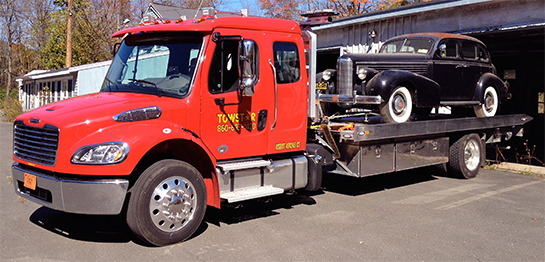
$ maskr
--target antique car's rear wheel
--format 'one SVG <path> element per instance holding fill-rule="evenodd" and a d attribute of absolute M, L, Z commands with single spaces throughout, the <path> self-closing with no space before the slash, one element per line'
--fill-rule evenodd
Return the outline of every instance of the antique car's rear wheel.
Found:
<path fill-rule="evenodd" d="M 390 123 L 400 123 L 407 122 L 411 115 L 413 107 L 413 103 L 411 94 L 409 90 L 405 87 L 399 86 L 393 91 L 388 100 L 380 105 L 380 112 L 382 117 L 385 122 Z"/>
<path fill-rule="evenodd" d="M 159 161 L 145 170 L 136 182 L 132 189 L 127 212 L 127 223 L 135 235 L 140 239 L 153 245 L 162 246 L 180 242 L 191 236 L 201 224 L 205 212 L 207 197 L 205 184 L 201 175 L 194 167 L 183 161 L 169 159 Z"/>
<path fill-rule="evenodd" d="M 494 87 L 490 86 L 489 87 L 485 89 L 484 94 L 483 104 L 475 106 L 474 108 L 475 114 L 477 117 L 490 117 L 495 115 L 498 109 L 499 103 L 499 98 L 497 93 Z"/>

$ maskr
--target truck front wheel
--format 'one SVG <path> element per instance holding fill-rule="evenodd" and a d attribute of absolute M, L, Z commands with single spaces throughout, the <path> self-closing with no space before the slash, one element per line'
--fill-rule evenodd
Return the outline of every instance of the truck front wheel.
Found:
<path fill-rule="evenodd" d="M 204 181 L 199 171 L 187 163 L 182 161 L 169 159 L 157 162 L 146 169 L 138 179 L 132 189 L 127 211 L 127 223 L 136 237 L 155 246 L 163 246 L 183 241 L 192 235 L 200 225 L 203 219 L 207 202 L 206 197 L 206 189 Z"/>
<path fill-rule="evenodd" d="M 455 176 L 462 178 L 472 178 L 476 177 L 481 165 L 483 154 L 483 146 L 481 140 L 477 134 L 468 134 L 459 139 L 450 147 L 449 160 L 449 165 L 450 169 Z"/>

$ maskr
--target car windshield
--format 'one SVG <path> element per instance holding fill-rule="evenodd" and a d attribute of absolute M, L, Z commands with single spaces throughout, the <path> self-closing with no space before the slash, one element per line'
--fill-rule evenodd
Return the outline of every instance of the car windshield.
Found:
<path fill-rule="evenodd" d="M 176 97 L 182 97 L 187 95 L 192 82 L 203 40 L 203 35 L 199 33 L 172 33 L 165 33 L 141 34 L 127 37 L 121 45 L 112 63 L 103 83 L 101 91 L 112 92 L 129 92 L 161 95 Z"/>
<path fill-rule="evenodd" d="M 403 39 L 401 40 L 395 40 L 387 42 L 380 48 L 380 53 L 415 53 L 426 54 L 430 52 L 433 46 L 433 41 L 430 39 Z"/>

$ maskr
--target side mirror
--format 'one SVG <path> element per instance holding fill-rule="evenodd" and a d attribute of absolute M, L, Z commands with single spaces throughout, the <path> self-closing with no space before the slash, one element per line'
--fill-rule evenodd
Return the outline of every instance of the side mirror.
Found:
<path fill-rule="evenodd" d="M 112 49 L 112 57 L 116 57 L 115 56 L 119 50 L 120 47 L 122 43 L 120 42 L 116 43 L 115 43 Z"/>
<path fill-rule="evenodd" d="M 259 61 L 257 44 L 251 40 L 243 40 L 239 42 L 239 58 L 238 58 L 240 74 L 240 88 L 245 96 L 252 96 L 254 93 L 254 87 L 257 82 L 258 78 L 258 65 Z"/>
<path fill-rule="evenodd" d="M 445 57 L 447 52 L 446 48 L 446 44 L 442 43 L 444 44 L 439 45 L 437 52 L 438 56 L 443 57 Z"/>

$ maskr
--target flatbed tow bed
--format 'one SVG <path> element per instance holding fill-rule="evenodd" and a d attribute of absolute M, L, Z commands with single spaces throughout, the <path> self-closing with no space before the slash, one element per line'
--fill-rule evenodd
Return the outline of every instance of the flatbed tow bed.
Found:
<path fill-rule="evenodd" d="M 524 124 L 532 120 L 530 116 L 523 114 L 501 115 L 493 117 L 474 117 L 452 118 L 448 115 L 433 115 L 430 120 L 424 120 L 402 123 L 377 123 L 377 119 L 365 119 L 364 124 L 362 118 L 342 118 L 336 121 L 330 121 L 325 128 L 323 124 L 313 128 L 318 142 L 332 151 L 337 156 L 335 160 L 336 168 L 330 172 L 347 176 L 361 177 L 439 164 L 449 163 L 449 169 L 454 171 L 455 175 L 467 178 L 474 177 L 478 171 L 473 163 L 469 163 L 472 170 L 465 170 L 464 166 L 468 165 L 468 161 L 474 161 L 471 154 L 478 154 L 479 168 L 484 162 L 484 145 L 508 140 L 514 135 L 521 136 Z M 468 144 L 468 140 L 474 141 Z"/>

